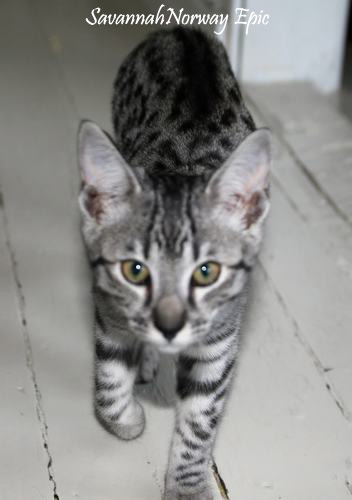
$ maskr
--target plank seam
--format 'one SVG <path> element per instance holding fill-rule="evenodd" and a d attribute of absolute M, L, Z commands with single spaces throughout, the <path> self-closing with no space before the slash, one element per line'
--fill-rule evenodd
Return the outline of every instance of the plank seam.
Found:
<path fill-rule="evenodd" d="M 309 222 L 309 218 L 301 211 L 295 201 L 293 200 L 288 192 L 282 183 L 275 174 L 275 173 L 271 172 L 271 178 L 273 182 L 282 193 L 293 210 L 299 216 L 302 221 L 306 223 Z"/>
<path fill-rule="evenodd" d="M 274 131 L 277 138 L 295 164 L 301 171 L 319 195 L 324 198 L 324 199 L 339 218 L 352 229 L 352 221 L 348 215 L 343 212 L 332 197 L 326 191 L 311 172 L 309 170 L 306 165 L 301 159 L 295 150 L 287 140 L 284 135 L 266 114 L 251 96 L 246 92 L 244 92 L 245 98 L 250 104 L 263 121 L 269 123 L 270 127 Z"/>
<path fill-rule="evenodd" d="M 321 378 L 323 380 L 324 386 L 340 413 L 347 422 L 352 423 L 352 414 L 334 386 L 330 379 L 328 374 L 331 370 L 327 367 L 325 367 L 308 341 L 304 336 L 301 329 L 298 324 L 298 323 L 291 313 L 283 297 L 276 287 L 274 283 L 261 260 L 259 258 L 258 263 L 262 271 L 267 282 L 269 282 L 280 305 L 286 316 L 290 321 L 293 327 L 294 336 L 298 341 L 301 346 L 312 362 L 318 374 Z"/>
<path fill-rule="evenodd" d="M 37 2 L 33 2 L 34 9 L 30 11 L 33 23 L 35 25 L 38 27 L 38 31 L 43 41 L 43 45 L 48 55 L 49 63 L 54 71 L 61 81 L 62 86 L 63 90 L 66 95 L 67 102 L 70 107 L 73 111 L 75 116 L 79 116 L 79 115 L 74 97 L 69 88 L 66 77 L 64 69 L 61 62 L 61 58 L 59 57 L 59 53 L 55 52 L 50 45 L 50 39 L 53 38 L 49 34 L 46 28 L 40 21 L 40 13 L 38 12 L 39 6 L 38 8 Z"/>
<path fill-rule="evenodd" d="M 350 494 L 351 496 L 352 494 L 352 484 L 347 477 L 346 479 L 345 477 L 345 483 L 347 490 Z"/>
<path fill-rule="evenodd" d="M 212 466 L 211 466 L 214 477 L 216 481 L 217 486 L 219 490 L 221 497 L 226 500 L 230 500 L 229 493 L 228 489 L 219 471 L 216 463 L 214 457 L 212 459 Z"/>
<path fill-rule="evenodd" d="M 11 241 L 9 223 L 5 206 L 4 196 L 0 188 L 0 210 L 2 215 L 5 237 L 5 241 L 9 256 L 15 286 L 17 303 L 20 319 L 25 349 L 25 353 L 26 365 L 29 371 L 34 391 L 37 417 L 43 441 L 43 445 L 47 458 L 47 470 L 49 481 L 52 484 L 54 500 L 59 500 L 57 489 L 57 483 L 54 474 L 53 458 L 49 448 L 48 439 L 48 426 L 42 403 L 42 395 L 39 386 L 35 370 L 34 363 L 33 354 L 26 315 L 26 303 L 22 283 L 19 276 L 19 267 L 14 247 Z"/>

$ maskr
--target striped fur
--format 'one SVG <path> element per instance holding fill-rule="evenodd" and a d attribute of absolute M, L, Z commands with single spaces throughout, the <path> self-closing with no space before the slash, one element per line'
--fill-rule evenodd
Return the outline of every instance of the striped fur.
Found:
<path fill-rule="evenodd" d="M 160 351 L 178 353 L 176 420 L 165 483 L 165 500 L 210 500 L 209 465 L 217 427 L 222 415 L 237 353 L 240 322 L 246 299 L 247 281 L 261 241 L 263 223 L 269 207 L 267 177 L 270 160 L 270 138 L 267 130 L 256 130 L 253 121 L 245 106 L 222 45 L 198 31 L 178 28 L 152 35 L 129 55 L 121 67 L 115 82 L 112 106 L 115 135 L 113 141 L 92 122 L 84 122 L 79 133 L 79 158 L 83 182 L 80 197 L 84 237 L 93 273 L 96 316 L 95 408 L 98 419 L 109 431 L 123 439 L 134 439 L 143 432 L 145 421 L 143 409 L 132 393 L 136 380 L 150 381 L 156 373 Z M 220 277 L 210 286 L 195 286 L 191 275 L 197 266 L 210 260 L 221 265 Z M 138 286 L 127 281 L 121 263 L 128 259 L 139 261 L 149 268 L 150 276 L 148 283 Z"/>

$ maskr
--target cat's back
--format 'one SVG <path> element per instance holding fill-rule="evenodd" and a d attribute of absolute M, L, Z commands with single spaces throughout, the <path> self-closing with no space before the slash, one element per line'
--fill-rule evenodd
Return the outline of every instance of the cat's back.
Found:
<path fill-rule="evenodd" d="M 198 30 L 186 28 L 177 28 L 172 30 L 156 32 L 150 36 L 132 52 L 121 66 L 114 85 L 113 108 L 113 120 L 117 145 L 126 159 L 132 165 L 145 167 L 150 171 L 164 171 L 194 175 L 218 167 L 230 153 L 254 128 L 253 120 L 245 106 L 237 83 L 232 71 L 224 48 L 220 42 Z"/>

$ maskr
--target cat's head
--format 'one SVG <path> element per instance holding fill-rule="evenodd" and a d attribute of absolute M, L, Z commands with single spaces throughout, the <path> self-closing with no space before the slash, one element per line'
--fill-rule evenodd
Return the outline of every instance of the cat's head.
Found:
<path fill-rule="evenodd" d="M 213 175 L 207 177 L 151 176 L 141 169 L 131 169 L 106 134 L 93 122 L 83 122 L 79 132 L 79 161 L 83 183 L 79 199 L 82 216 L 84 238 L 95 270 L 95 286 L 118 300 L 113 301 L 131 334 L 143 341 L 154 343 L 164 351 L 179 351 L 209 335 L 213 321 L 243 289 L 260 244 L 263 222 L 269 209 L 268 190 L 268 175 L 271 159 L 271 133 L 266 129 L 260 129 L 250 134 Z"/>

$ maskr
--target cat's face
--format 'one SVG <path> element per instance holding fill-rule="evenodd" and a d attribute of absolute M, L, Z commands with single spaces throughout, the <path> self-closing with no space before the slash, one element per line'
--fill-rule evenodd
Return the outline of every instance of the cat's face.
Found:
<path fill-rule="evenodd" d="M 83 217 L 83 233 L 92 260 L 100 263 L 96 268 L 96 285 L 109 294 L 117 297 L 117 306 L 132 333 L 141 340 L 155 344 L 162 350 L 176 352 L 200 341 L 209 333 L 214 319 L 242 290 L 260 242 L 262 223 L 269 207 L 266 192 L 270 150 L 269 131 L 263 130 L 251 134 L 223 166 L 207 182 L 202 178 L 137 179 L 133 171 L 128 167 L 111 142 L 96 125 L 87 122 L 81 127 L 79 144 L 80 160 L 84 185 L 79 199 Z"/>

